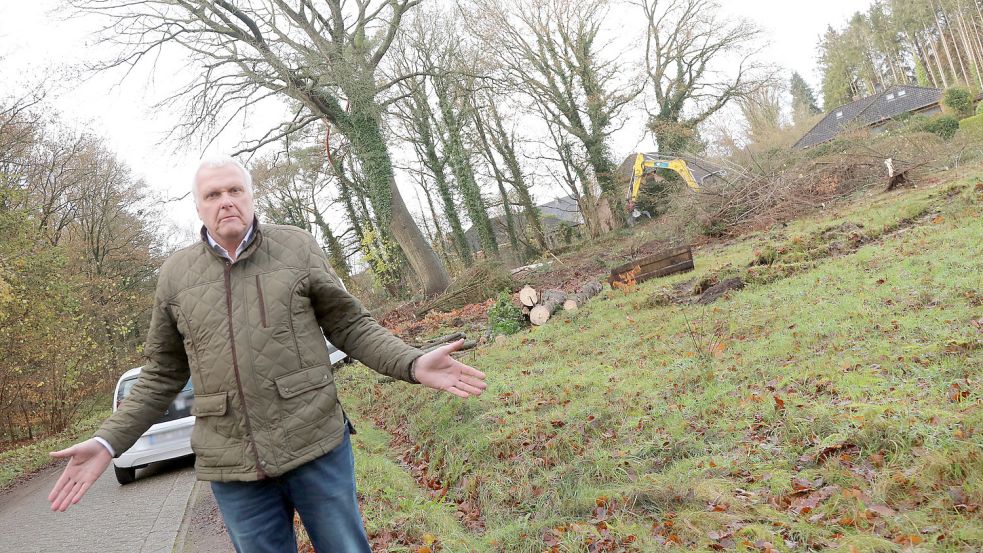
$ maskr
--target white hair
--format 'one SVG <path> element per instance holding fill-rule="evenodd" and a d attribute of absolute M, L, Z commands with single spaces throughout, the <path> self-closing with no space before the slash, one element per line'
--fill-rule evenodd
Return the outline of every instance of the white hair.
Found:
<path fill-rule="evenodd" d="M 198 192 L 197 194 L 198 175 L 202 169 L 213 169 L 231 165 L 239 169 L 243 176 L 244 183 L 247 189 L 252 193 L 252 177 L 250 173 L 244 166 L 244 165 L 235 158 L 227 155 L 219 155 L 206 158 L 201 160 L 193 176 L 191 189 L 193 198 L 196 204 L 198 203 Z"/>

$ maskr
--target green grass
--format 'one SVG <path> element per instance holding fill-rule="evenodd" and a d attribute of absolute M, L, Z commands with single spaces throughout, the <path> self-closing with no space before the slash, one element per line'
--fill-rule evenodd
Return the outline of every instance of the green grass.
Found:
<path fill-rule="evenodd" d="M 65 430 L 55 435 L 37 440 L 25 445 L 5 451 L 0 454 L 0 490 L 6 489 L 18 477 L 29 475 L 43 468 L 52 462 L 49 452 L 63 449 L 83 440 L 90 438 L 98 427 L 111 413 L 111 407 L 106 409 L 96 412 Z"/>
<path fill-rule="evenodd" d="M 716 545 L 754 551 L 769 543 L 777 550 L 899 551 L 909 546 L 936 551 L 971 551 L 983 548 L 983 414 L 979 384 L 983 367 L 983 335 L 973 321 L 983 318 L 982 192 L 975 190 L 973 175 L 947 186 L 862 197 L 835 215 L 797 221 L 780 230 L 753 234 L 724 248 L 700 249 L 695 272 L 647 282 L 629 294 L 609 290 L 573 314 L 561 314 L 545 326 L 510 337 L 467 358 L 489 374 L 489 389 L 481 398 L 465 401 L 402 385 L 378 386 L 378 376 L 360 367 L 339 375 L 346 404 L 369 437 L 359 448 L 370 466 L 359 474 L 373 530 L 407 528 L 412 539 L 431 533 L 447 551 L 585 551 L 591 543 L 647 552 L 663 544 L 683 550 L 704 550 Z M 710 306 L 649 307 L 645 298 L 663 287 L 727 269 L 742 271 L 768 246 L 776 251 L 776 264 L 796 267 L 755 282 Z M 430 500 L 385 446 L 386 436 L 368 433 L 368 419 L 419 444 L 415 456 L 428 462 L 431 477 L 450 487 L 444 503 Z M 485 531 L 469 531 L 453 519 L 456 501 L 479 507 Z M 845 222 L 864 236 L 863 245 L 845 252 L 830 248 Z M 795 493 L 795 486 L 808 481 L 818 490 Z"/>

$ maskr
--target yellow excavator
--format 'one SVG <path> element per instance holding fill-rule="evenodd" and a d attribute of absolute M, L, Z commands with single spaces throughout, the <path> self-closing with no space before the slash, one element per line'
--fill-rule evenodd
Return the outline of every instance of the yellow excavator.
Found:
<path fill-rule="evenodd" d="M 646 176 L 654 172 L 658 169 L 665 169 L 677 173 L 683 180 L 689 189 L 695 192 L 699 192 L 706 179 L 714 175 L 722 173 L 721 169 L 714 166 L 703 160 L 688 158 L 662 156 L 654 153 L 635 153 L 632 165 L 632 171 L 626 196 L 627 210 L 631 220 L 637 219 L 643 212 L 638 212 L 635 208 L 641 186 Z"/>

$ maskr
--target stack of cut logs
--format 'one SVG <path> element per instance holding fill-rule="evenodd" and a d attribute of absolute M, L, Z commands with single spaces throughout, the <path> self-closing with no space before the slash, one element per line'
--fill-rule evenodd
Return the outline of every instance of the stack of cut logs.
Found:
<path fill-rule="evenodd" d="M 569 295 L 560 290 L 552 289 L 545 290 L 541 295 L 535 288 L 527 285 L 519 291 L 519 298 L 523 307 L 523 311 L 529 318 L 531 324 L 539 326 L 546 323 L 559 308 L 569 311 L 574 310 L 586 303 L 589 299 L 602 291 L 603 287 L 601 283 L 596 281 L 589 281 L 581 286 L 577 292 Z"/>

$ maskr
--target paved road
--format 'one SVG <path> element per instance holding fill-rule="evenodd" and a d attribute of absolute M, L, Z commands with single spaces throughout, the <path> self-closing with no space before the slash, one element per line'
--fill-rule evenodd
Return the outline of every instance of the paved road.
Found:
<path fill-rule="evenodd" d="M 63 464 L 48 470 L 0 496 L 0 552 L 5 553 L 171 553 L 195 479 L 191 460 L 184 459 L 155 465 L 137 472 L 138 479 L 125 487 L 118 484 L 111 467 L 90 489 L 80 503 L 63 513 L 52 512 L 46 498 L 61 472 Z"/>

